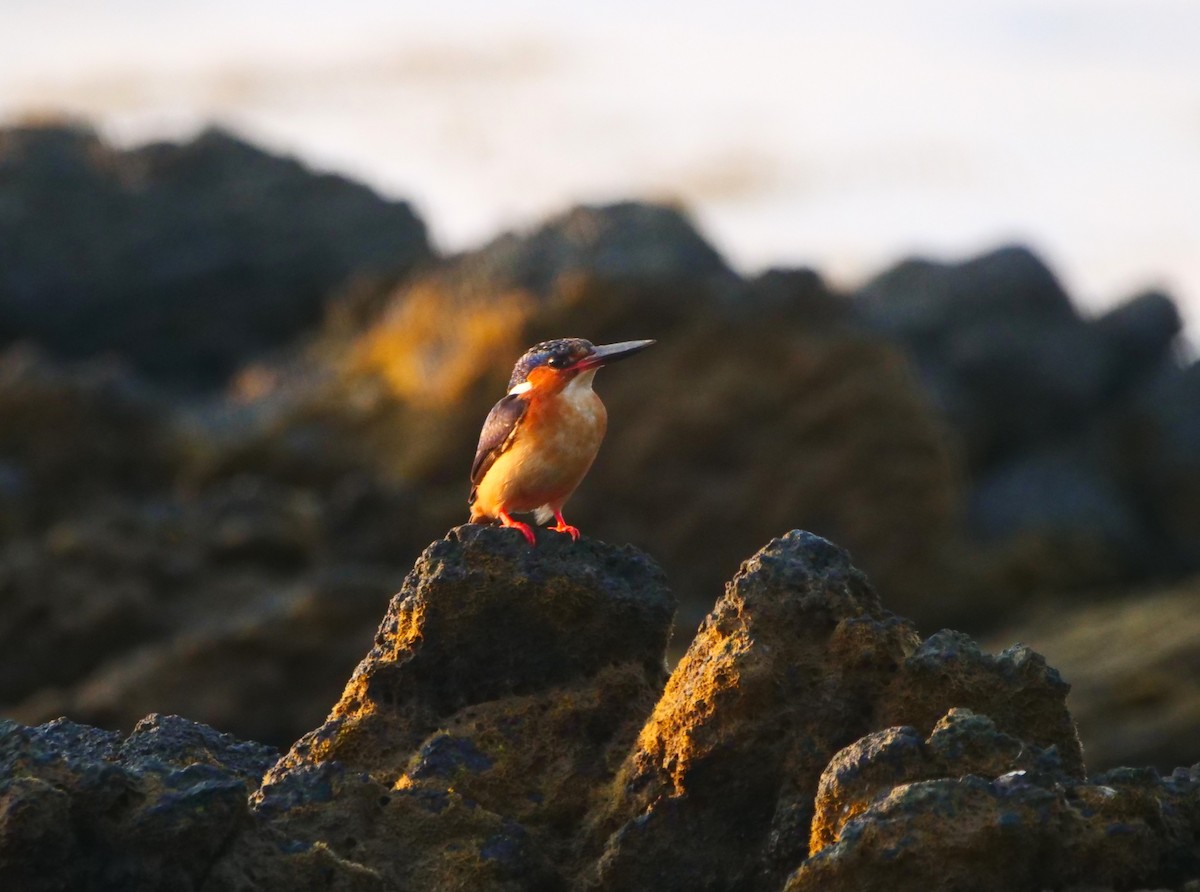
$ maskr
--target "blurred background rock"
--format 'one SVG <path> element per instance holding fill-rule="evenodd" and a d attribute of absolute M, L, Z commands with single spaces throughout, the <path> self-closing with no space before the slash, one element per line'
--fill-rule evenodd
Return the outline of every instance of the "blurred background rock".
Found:
<path fill-rule="evenodd" d="M 650 201 L 577 205 L 453 254 L 436 248 L 414 207 L 214 128 L 187 139 L 124 148 L 80 123 L 11 123 L 0 135 L 0 716 L 33 724 L 59 715 L 125 731 L 149 711 L 172 712 L 282 747 L 322 720 L 420 549 L 465 517 L 466 477 L 481 422 L 525 346 L 547 337 L 658 338 L 655 350 L 597 381 L 611 415 L 610 437 L 568 514 L 590 536 L 639 545 L 660 560 L 680 601 L 678 652 L 742 560 L 783 530 L 804 527 L 848 547 L 890 608 L 915 619 L 925 634 L 950 625 L 1004 647 L 1020 639 L 1036 648 L 1070 680 L 1089 767 L 1152 762 L 1165 769 L 1194 759 L 1200 692 L 1190 683 L 1200 653 L 1200 378 L 1174 297 L 1159 288 L 1136 291 L 1100 312 L 1070 293 L 1035 249 L 1003 244 L 957 262 L 910 258 L 850 286 L 813 269 L 777 266 L 749 276 L 698 228 L 687 205 Z"/>

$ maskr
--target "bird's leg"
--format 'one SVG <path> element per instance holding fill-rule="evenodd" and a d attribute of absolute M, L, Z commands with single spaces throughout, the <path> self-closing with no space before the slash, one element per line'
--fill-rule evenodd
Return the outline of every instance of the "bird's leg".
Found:
<path fill-rule="evenodd" d="M 505 527 L 515 528 L 521 532 L 531 546 L 536 546 L 536 540 L 535 535 L 532 529 L 529 525 L 514 519 L 506 512 L 500 511 L 498 515 L 501 523 Z"/>
<path fill-rule="evenodd" d="M 555 510 L 556 525 L 550 528 L 555 531 L 569 534 L 574 541 L 578 540 L 581 534 L 578 528 L 566 523 L 561 510 Z"/>

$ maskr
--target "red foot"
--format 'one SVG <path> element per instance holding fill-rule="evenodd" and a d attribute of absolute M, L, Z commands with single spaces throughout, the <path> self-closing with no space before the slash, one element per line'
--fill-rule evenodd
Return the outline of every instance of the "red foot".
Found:
<path fill-rule="evenodd" d="M 503 526 L 517 529 L 522 533 L 531 546 L 536 546 L 536 540 L 535 535 L 531 527 L 527 524 L 513 519 L 510 515 L 502 511 L 499 514 L 499 518 Z"/>
<path fill-rule="evenodd" d="M 562 533 L 566 533 L 570 535 L 573 541 L 577 541 L 581 534 L 579 529 L 571 525 L 566 523 L 561 511 L 555 511 L 555 517 L 558 523 L 549 529 Z"/>

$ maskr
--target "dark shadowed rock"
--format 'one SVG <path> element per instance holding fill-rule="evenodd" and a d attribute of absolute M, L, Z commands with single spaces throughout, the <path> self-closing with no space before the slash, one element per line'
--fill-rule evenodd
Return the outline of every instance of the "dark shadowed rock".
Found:
<path fill-rule="evenodd" d="M 273 156 L 221 131 L 209 130 L 186 145 L 156 144 L 128 151 L 114 150 L 86 129 L 30 127 L 0 131 L 0 343 L 26 337 L 61 355 L 75 357 L 114 352 L 155 379 L 188 384 L 217 384 L 238 365 L 316 324 L 328 293 L 356 273 L 403 273 L 430 255 L 423 226 L 406 203 L 385 201 L 365 187 L 338 176 L 314 174 L 295 160 Z"/>
<path fill-rule="evenodd" d="M 962 263 L 947 264 L 923 259 L 908 260 L 874 279 L 860 290 L 854 300 L 860 312 L 872 325 L 920 349 L 933 347 L 957 330 L 984 320 L 996 322 L 1014 318 L 1038 320 L 1046 324 L 1069 323 L 1078 320 L 1065 290 L 1042 261 L 1026 248 L 1010 245 Z"/>
<path fill-rule="evenodd" d="M 982 468 L 1086 430 L 1112 402 L 1140 385 L 1168 360 L 1182 323 L 1171 299 L 1159 293 L 1141 295 L 1093 322 L 1080 317 L 1050 270 L 1029 250 L 1012 246 L 959 264 L 943 264 L 922 260 L 907 261 L 865 285 L 855 296 L 855 305 L 869 326 L 897 339 L 911 351 L 930 395 L 964 439 L 972 467 Z"/>
<path fill-rule="evenodd" d="M 1102 543 L 1111 556 L 1131 567 L 1144 561 L 1150 550 L 1151 533 L 1111 472 L 1111 466 L 1085 446 L 1064 446 L 1029 453 L 993 469 L 978 481 L 971 494 L 968 519 L 978 535 L 994 542 L 1024 535 L 1086 539 Z"/>
<path fill-rule="evenodd" d="M 1152 291 L 1141 294 L 1114 308 L 1095 320 L 1095 328 L 1108 342 L 1120 367 L 1114 370 L 1114 380 L 1127 389 L 1135 385 L 1149 373 L 1158 369 L 1176 346 L 1178 336 L 1183 331 L 1183 322 L 1175 302 L 1163 292 Z"/>
<path fill-rule="evenodd" d="M 214 598 L 241 594 L 243 599 L 212 616 L 195 616 L 175 629 L 156 628 L 141 618 L 146 641 L 122 651 L 115 640 L 92 647 L 87 640 L 78 645 L 80 664 L 99 663 L 72 685 L 43 689 L 8 708 L 9 715 L 31 722 L 53 715 L 71 715 L 108 728 L 130 727 L 131 718 L 160 706 L 187 707 L 206 720 L 270 742 L 286 745 L 321 719 L 344 685 L 333 673 L 349 671 L 371 640 L 375 625 L 368 617 L 378 614 L 396 577 L 391 571 L 343 565 L 329 568 L 308 582 L 287 585 L 278 596 L 255 590 L 256 573 L 242 574 L 243 585 L 234 587 L 235 572 L 220 591 L 210 590 Z M 200 613 L 198 604 L 183 609 Z M 130 606 L 116 601 L 112 609 Z M 13 650 L 26 652 L 27 644 Z"/>
<path fill-rule="evenodd" d="M 1128 454 L 1126 470 L 1130 487 L 1157 536 L 1163 571 L 1175 573 L 1200 569 L 1200 364 L 1200 360 L 1182 368 L 1168 367 L 1140 392 L 1123 421 L 1124 428 L 1120 438 Z"/>
<path fill-rule="evenodd" d="M 442 286 L 454 291 L 460 300 L 474 300 L 520 290 L 546 299 L 571 279 L 596 276 L 615 285 L 633 281 L 644 287 L 655 283 L 673 285 L 711 277 L 732 286 L 736 278 L 714 248 L 699 235 L 681 208 L 633 202 L 606 205 L 577 206 L 526 233 L 506 233 L 477 251 L 455 257 L 439 276 Z"/>
<path fill-rule="evenodd" d="M 68 520 L 0 544 L 0 646 L 8 658 L 0 662 L 0 710 L 7 716 L 32 725 L 62 715 L 113 729 L 128 730 L 145 713 L 168 707 L 246 736 L 287 746 L 322 718 L 371 640 L 390 593 L 403 580 L 419 529 L 405 522 L 411 499 L 381 486 L 367 503 L 336 486 L 334 498 L 321 499 L 310 489 L 243 476 L 210 484 L 202 493 L 105 500 L 80 506 Z"/>
<path fill-rule="evenodd" d="M 204 726 L 175 717 L 149 716 L 126 737 L 62 720 L 34 728 L 0 720 L 0 888 L 36 891 L 74 889 L 201 889 L 216 857 L 251 821 L 246 797 L 278 754 L 269 747 L 240 741 Z"/>
<path fill-rule="evenodd" d="M 49 359 L 42 350 L 27 344 L 0 351 L 0 497 L 0 535 L 33 529 L 98 496 L 138 496 L 167 485 L 183 460 L 183 444 L 168 407 L 116 362 L 94 361 L 66 367 Z"/>

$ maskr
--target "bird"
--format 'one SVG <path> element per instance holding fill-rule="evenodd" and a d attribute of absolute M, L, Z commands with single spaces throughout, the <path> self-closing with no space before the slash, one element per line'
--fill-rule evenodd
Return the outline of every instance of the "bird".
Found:
<path fill-rule="evenodd" d="M 606 431 L 607 411 L 592 386 L 596 372 L 603 366 L 628 357 L 654 344 L 655 340 L 637 340 L 598 346 L 582 338 L 563 338 L 539 343 L 528 349 L 515 364 L 505 396 L 492 408 L 484 422 L 470 474 L 471 488 L 468 500 L 471 523 L 494 522 L 519 530 L 532 547 L 537 543 L 532 527 L 511 517 L 515 513 L 534 513 L 537 524 L 545 524 L 552 516 L 557 524 L 549 528 L 578 540 L 581 531 L 564 520 L 562 508 L 589 471 Z"/>

